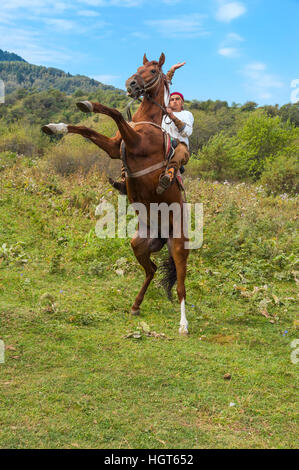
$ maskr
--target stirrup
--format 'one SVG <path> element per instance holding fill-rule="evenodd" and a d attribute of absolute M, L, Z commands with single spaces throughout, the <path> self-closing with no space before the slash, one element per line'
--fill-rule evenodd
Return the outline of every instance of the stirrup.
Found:
<path fill-rule="evenodd" d="M 169 188 L 174 180 L 175 180 L 176 172 L 175 168 L 171 167 L 170 167 L 164 175 L 161 175 L 158 186 L 157 185 L 156 192 L 158 195 L 162 194 L 165 190 Z M 173 172 L 170 172 L 170 170 L 173 170 Z"/>

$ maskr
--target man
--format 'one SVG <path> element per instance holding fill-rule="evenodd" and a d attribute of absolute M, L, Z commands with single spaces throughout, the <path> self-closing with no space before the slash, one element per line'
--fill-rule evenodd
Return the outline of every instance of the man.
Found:
<path fill-rule="evenodd" d="M 171 184 L 175 179 L 177 171 L 182 167 L 180 166 L 187 164 L 190 156 L 189 151 L 189 137 L 192 135 L 194 118 L 191 112 L 184 110 L 184 97 L 180 92 L 171 93 L 169 103 L 167 108 L 168 115 L 163 116 L 162 127 L 177 144 L 174 155 L 169 163 L 166 171 L 160 178 L 158 186 L 156 190 L 157 194 L 162 194 Z M 175 67 L 181 66 L 185 64 L 178 64 Z M 166 76 L 169 77 L 169 72 Z"/>

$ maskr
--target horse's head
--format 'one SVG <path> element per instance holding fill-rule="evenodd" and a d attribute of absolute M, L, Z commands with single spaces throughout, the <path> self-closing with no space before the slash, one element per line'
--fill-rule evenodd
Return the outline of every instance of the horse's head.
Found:
<path fill-rule="evenodd" d="M 161 81 L 163 77 L 162 67 L 165 61 L 165 56 L 163 52 L 160 57 L 159 62 L 155 61 L 149 61 L 144 53 L 143 66 L 139 67 L 136 73 L 129 78 L 126 82 L 127 94 L 131 97 L 135 99 L 154 89 Z"/>

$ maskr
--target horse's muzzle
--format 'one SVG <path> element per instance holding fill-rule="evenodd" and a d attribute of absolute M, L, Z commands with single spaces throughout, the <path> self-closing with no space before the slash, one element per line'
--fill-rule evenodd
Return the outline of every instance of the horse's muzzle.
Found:
<path fill-rule="evenodd" d="M 135 99 L 140 97 L 142 94 L 144 90 L 144 83 L 140 76 L 137 77 L 136 75 L 127 80 L 126 83 L 127 94 L 133 98 Z"/>

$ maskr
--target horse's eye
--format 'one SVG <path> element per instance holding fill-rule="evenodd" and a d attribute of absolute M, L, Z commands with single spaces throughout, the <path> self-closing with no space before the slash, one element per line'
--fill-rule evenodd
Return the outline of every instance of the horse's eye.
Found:
<path fill-rule="evenodd" d="M 156 72 L 157 71 L 153 69 L 152 71 L 151 69 L 151 73 L 155 74 Z"/>

